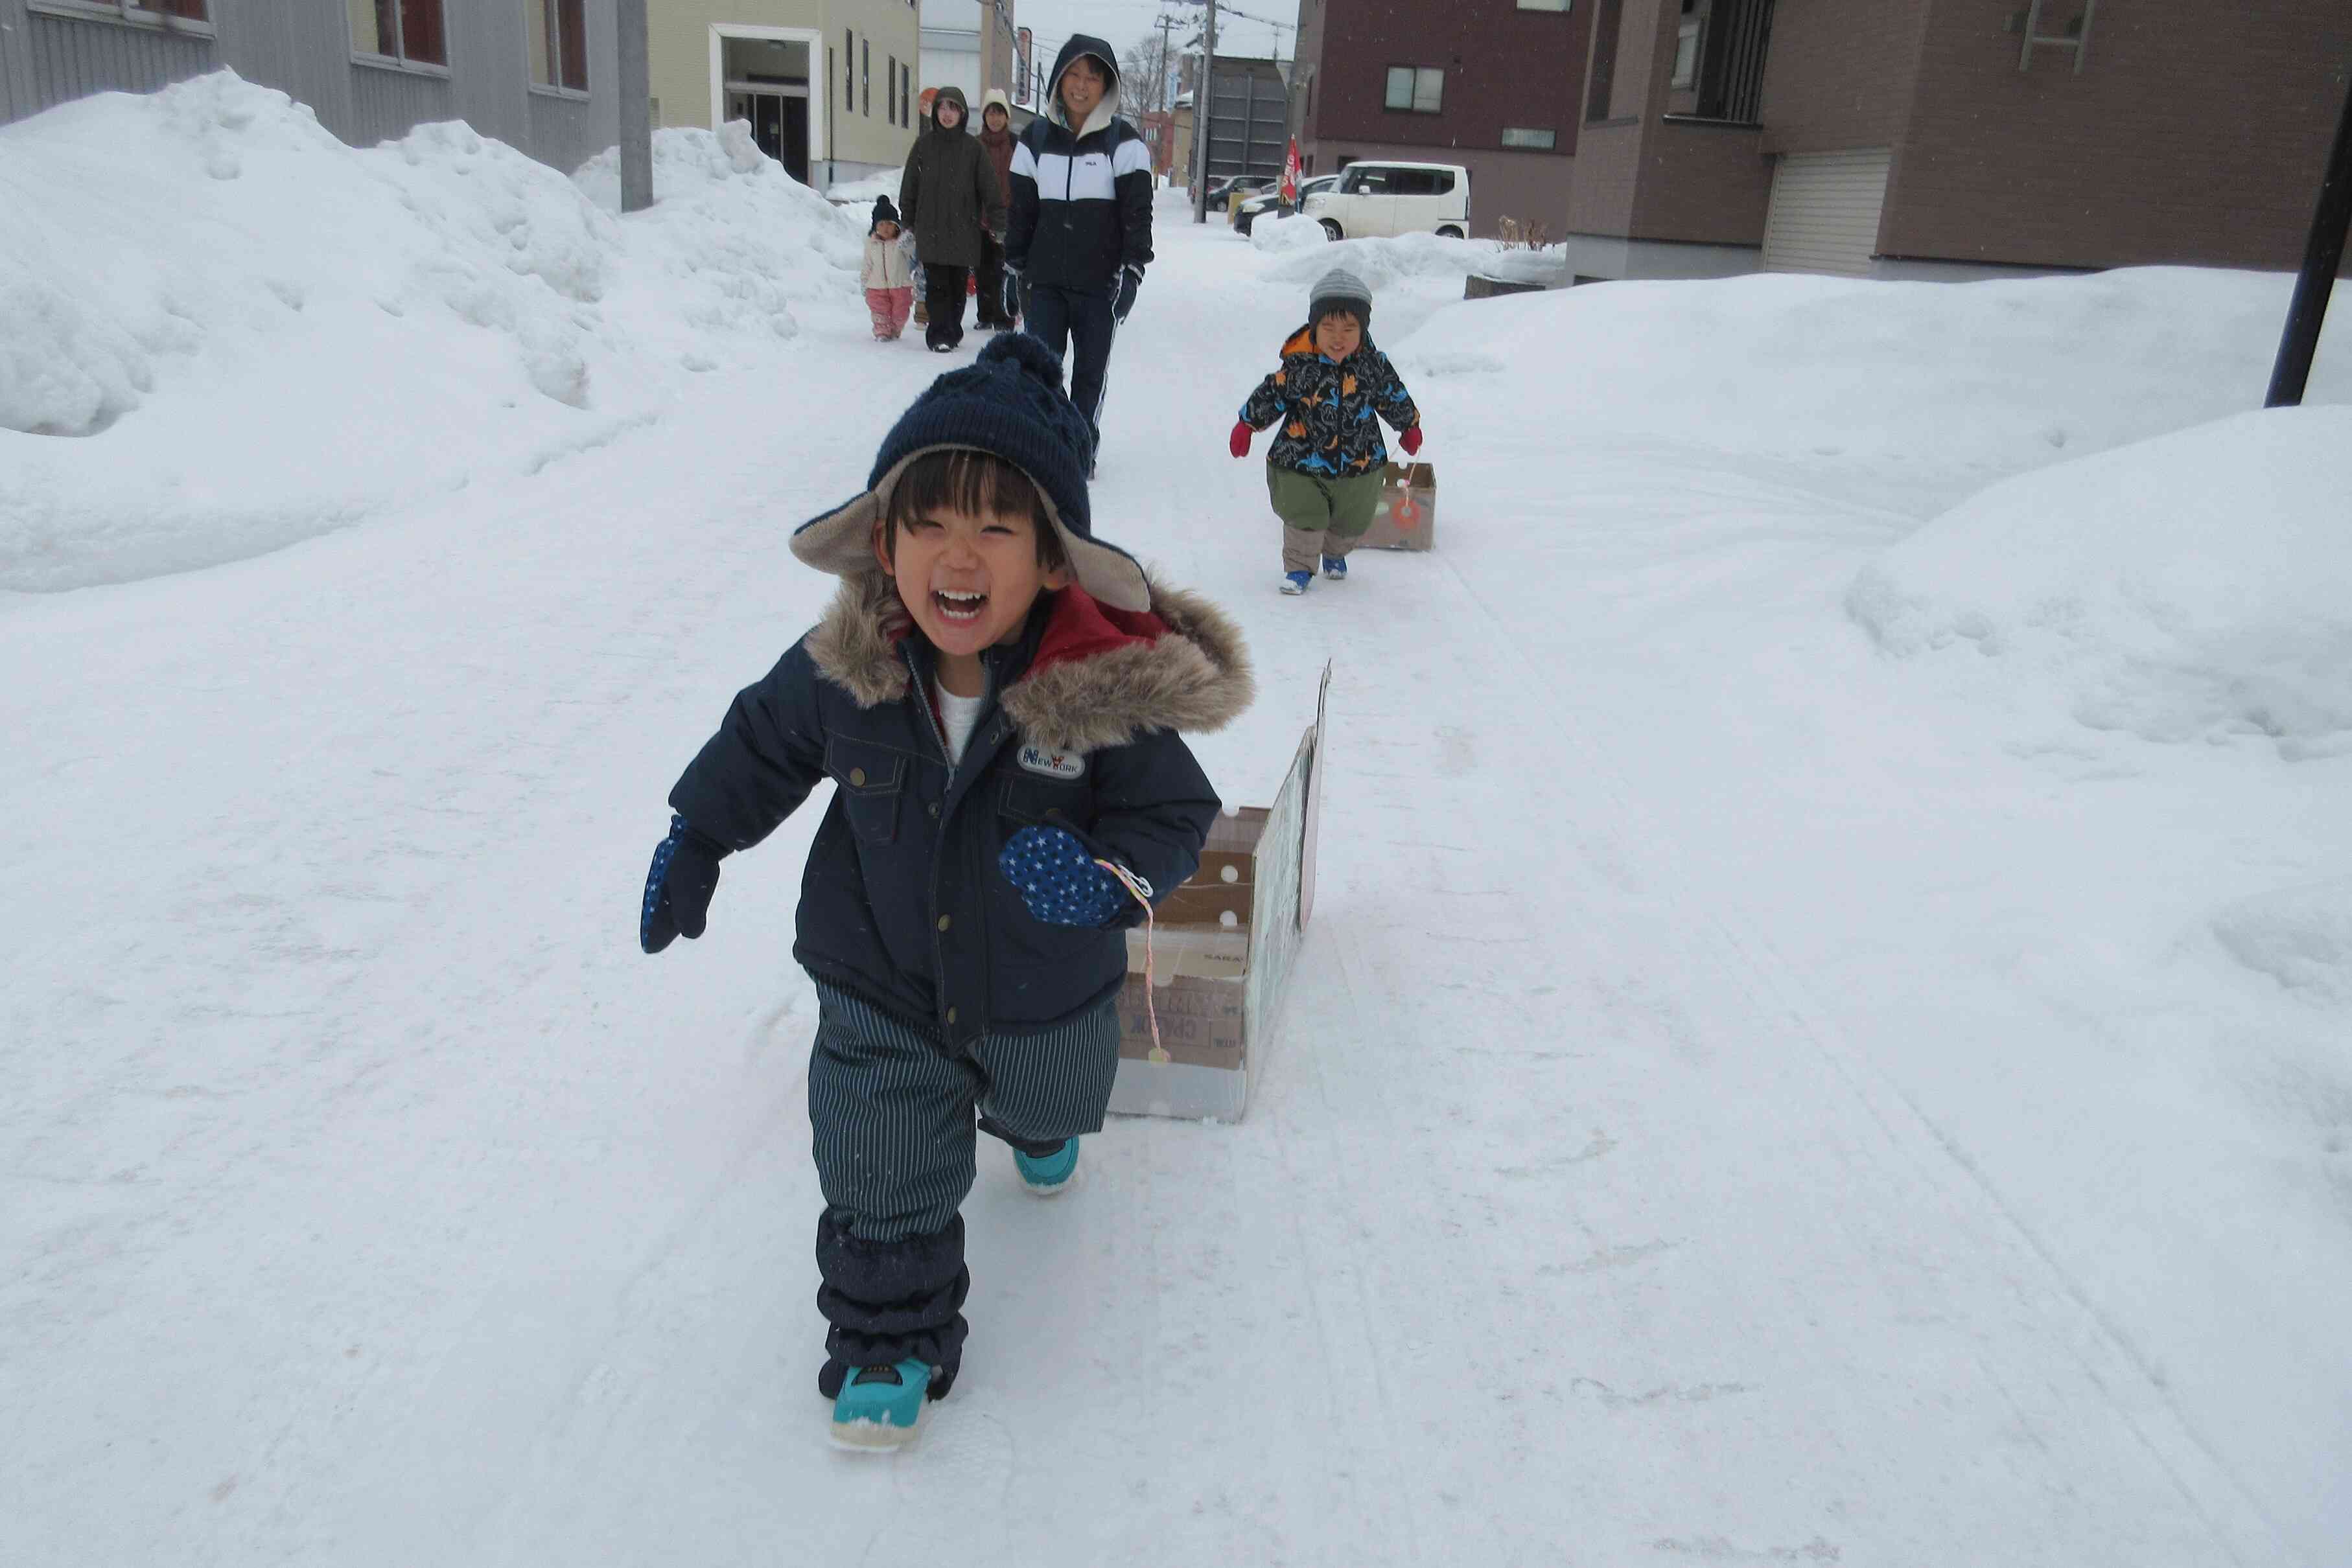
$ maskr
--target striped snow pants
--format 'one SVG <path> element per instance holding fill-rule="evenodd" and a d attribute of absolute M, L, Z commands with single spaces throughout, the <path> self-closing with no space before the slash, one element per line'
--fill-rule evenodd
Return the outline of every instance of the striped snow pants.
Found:
<path fill-rule="evenodd" d="M 818 1223 L 819 1306 L 829 1324 L 820 1389 L 833 1397 L 847 1369 L 918 1358 L 939 1369 L 931 1393 L 943 1395 L 959 1367 L 967 1325 L 960 1311 L 969 1290 L 960 1206 L 975 1181 L 978 1130 L 1037 1154 L 1102 1127 L 1118 1064 L 1118 1023 L 1115 998 L 1043 1034 L 986 1036 L 956 1054 L 845 992 L 819 984 L 820 1017 L 807 1079 L 814 1152 L 825 1207 Z"/>

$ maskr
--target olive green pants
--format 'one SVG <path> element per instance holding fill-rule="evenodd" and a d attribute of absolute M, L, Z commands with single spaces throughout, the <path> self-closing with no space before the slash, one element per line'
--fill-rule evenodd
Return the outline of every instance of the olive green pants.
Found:
<path fill-rule="evenodd" d="M 1376 469 L 1356 476 L 1324 478 L 1268 464 L 1268 484 L 1273 508 L 1285 525 L 1283 558 L 1285 571 L 1317 571 L 1322 556 L 1344 558 L 1369 529 L 1377 514 L 1383 485 L 1383 471 Z"/>

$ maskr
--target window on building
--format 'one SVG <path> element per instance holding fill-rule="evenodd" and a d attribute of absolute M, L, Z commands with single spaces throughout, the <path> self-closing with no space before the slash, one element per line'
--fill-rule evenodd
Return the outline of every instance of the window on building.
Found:
<path fill-rule="evenodd" d="M 357 55 L 415 65 L 447 67 L 448 57 L 442 0 L 347 0 L 354 51 Z"/>
<path fill-rule="evenodd" d="M 209 23 L 209 0 L 88 0 L 105 10 L 118 11 L 126 20 L 156 22 L 165 18 L 205 23 Z"/>
<path fill-rule="evenodd" d="M 1673 74 L 1670 84 L 1673 88 L 1685 89 L 1695 86 L 1696 79 L 1701 37 L 1706 19 L 1697 0 L 1681 0 L 1681 16 L 1679 21 Z"/>
<path fill-rule="evenodd" d="M 1385 106 L 1388 110 L 1431 114 L 1441 113 L 1444 72 L 1441 68 L 1388 67 Z"/>
<path fill-rule="evenodd" d="M 897 61 L 894 56 L 886 57 L 886 120 L 892 125 L 898 124 Z"/>
<path fill-rule="evenodd" d="M 854 30 L 845 28 L 845 40 L 843 63 L 845 97 L 844 103 L 845 113 L 856 109 L 856 45 Z"/>
<path fill-rule="evenodd" d="M 584 16 L 585 0 L 524 0 L 529 24 L 531 79 L 538 86 L 587 92 L 587 36 Z"/>
<path fill-rule="evenodd" d="M 861 45 L 861 68 L 863 89 L 863 113 L 870 118 L 871 103 L 870 38 Z"/>
<path fill-rule="evenodd" d="M 1507 127 L 1501 132 L 1501 145 L 1507 148 L 1520 148 L 1538 150 L 1555 150 L 1557 145 L 1557 131 L 1550 129 Z"/>
<path fill-rule="evenodd" d="M 1755 123 L 1760 115 L 1763 81 L 1774 7 L 1771 0 L 1682 0 L 1668 110 L 1671 114 L 1740 123 Z"/>
<path fill-rule="evenodd" d="M 911 87 L 911 69 L 909 66 L 902 65 L 899 69 L 898 89 L 901 105 L 901 124 L 911 127 L 913 97 Z"/>
<path fill-rule="evenodd" d="M 1570 0 L 1517 0 L 1517 8 L 1520 10 L 1559 13 L 1568 13 L 1570 8 Z"/>
<path fill-rule="evenodd" d="M 1586 119 L 1591 122 L 1605 121 L 1610 116 L 1622 23 L 1622 0 L 1601 0 L 1596 18 L 1591 78 L 1586 98 Z"/>

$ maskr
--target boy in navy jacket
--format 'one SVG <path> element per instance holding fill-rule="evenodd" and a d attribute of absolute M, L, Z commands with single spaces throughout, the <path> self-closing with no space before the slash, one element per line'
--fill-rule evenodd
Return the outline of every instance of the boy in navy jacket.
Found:
<path fill-rule="evenodd" d="M 968 1279 L 960 1205 L 975 1179 L 975 1124 L 1010 1144 L 1024 1184 L 1043 1197 L 1067 1189 L 1082 1136 L 1101 1127 L 1116 1070 L 1127 926 L 1192 874 L 1219 801 L 1179 732 L 1219 728 L 1248 706 L 1253 682 L 1237 630 L 1205 601 L 1149 581 L 1130 556 L 1093 536 L 1085 479 L 1090 431 L 1060 389 L 1059 364 L 1035 340 L 1008 334 L 921 395 L 885 440 L 865 492 L 793 534 L 794 555 L 845 580 L 824 619 L 744 692 L 671 791 L 672 831 L 656 852 L 640 914 L 646 952 L 702 934 L 721 858 L 760 843 L 825 779 L 836 786 L 806 863 L 794 955 L 815 980 L 821 1013 L 809 1073 L 810 1117 L 824 1206 L 816 1232 L 827 1354 L 818 1378 L 842 1446 L 892 1448 L 913 1436 L 926 1404 L 945 1395 L 960 1369 Z"/>

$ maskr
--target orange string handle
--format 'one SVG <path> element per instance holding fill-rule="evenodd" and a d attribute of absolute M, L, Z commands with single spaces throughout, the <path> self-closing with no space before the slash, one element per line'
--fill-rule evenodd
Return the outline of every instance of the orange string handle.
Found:
<path fill-rule="evenodd" d="M 1115 877 L 1143 907 L 1147 924 L 1147 1011 L 1153 1045 L 1147 1058 L 1156 1064 L 1164 1064 L 1171 1060 L 1163 1046 L 1156 1014 L 1156 987 L 1153 947 L 1154 920 L 1149 883 L 1125 867 L 1108 860 L 1097 858 L 1094 862 Z"/>

